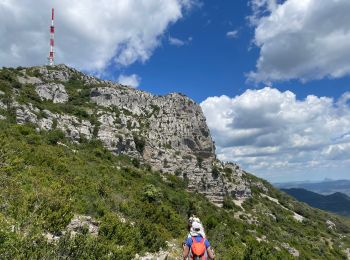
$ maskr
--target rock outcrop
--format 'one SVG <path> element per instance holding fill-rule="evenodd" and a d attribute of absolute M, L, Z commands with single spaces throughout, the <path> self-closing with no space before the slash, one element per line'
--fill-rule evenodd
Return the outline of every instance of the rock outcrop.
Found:
<path fill-rule="evenodd" d="M 292 247 L 287 243 L 282 243 L 281 246 L 287 250 L 291 255 L 295 257 L 299 257 L 300 255 L 299 251 Z"/>
<path fill-rule="evenodd" d="M 137 254 L 134 258 L 133 260 L 174 260 L 181 259 L 182 257 L 182 251 L 177 241 L 173 241 L 169 242 L 168 240 L 167 245 L 167 250 L 160 250 L 159 252 L 153 253 L 146 253 L 145 255 L 141 256 Z"/>
<path fill-rule="evenodd" d="M 36 77 L 32 77 L 27 75 L 25 77 L 19 76 L 18 79 L 19 83 L 24 84 L 41 84 L 42 82 L 42 80 Z M 25 73 L 25 70 L 24 71 Z"/>
<path fill-rule="evenodd" d="M 0 110 L 7 110 L 7 105 L 1 100 L 1 96 L 2 97 L 6 94 L 2 91 L 0 91 Z"/>
<path fill-rule="evenodd" d="M 0 109 L 5 110 L 7 109 L 6 105 L 1 101 L 0 102 Z"/>
<path fill-rule="evenodd" d="M 71 237 L 75 237 L 77 234 L 81 234 L 86 233 L 94 237 L 98 236 L 100 222 L 95 220 L 91 216 L 79 215 L 75 215 L 65 229 L 55 234 L 50 233 L 50 232 L 45 233 L 44 235 L 49 243 L 58 243 L 61 238 L 68 233 Z"/>
<path fill-rule="evenodd" d="M 61 84 L 49 83 L 51 84 L 44 84 L 36 86 L 36 90 L 37 94 L 41 97 L 42 100 L 49 100 L 53 102 L 54 103 L 64 103 L 68 101 L 68 96 L 65 90 L 65 86 Z"/>
<path fill-rule="evenodd" d="M 23 69 L 19 81 L 32 87 L 38 97 L 42 100 L 50 101 L 54 104 L 70 105 L 70 101 L 74 102 L 74 97 L 80 95 L 84 102 L 82 107 L 72 106 L 73 109 L 79 109 L 77 114 L 67 109 L 61 112 L 50 111 L 50 107 L 42 110 L 31 103 L 18 103 L 14 101 L 11 106 L 15 109 L 17 123 L 22 124 L 28 122 L 35 124 L 42 130 L 60 129 L 76 143 L 83 138 L 87 139 L 98 138 L 111 151 L 116 154 L 126 154 L 134 157 L 149 164 L 155 169 L 165 173 L 175 174 L 188 180 L 188 190 L 203 193 L 214 203 L 221 206 L 225 196 L 231 196 L 237 199 L 243 199 L 251 196 L 249 180 L 245 179 L 245 173 L 235 164 L 224 164 L 216 159 L 215 146 L 206 123 L 201 107 L 188 97 L 178 93 L 174 93 L 163 96 L 158 96 L 108 81 L 103 81 L 83 74 L 64 65 L 59 65 L 52 67 L 39 67 Z M 65 85 L 74 82 L 79 82 L 79 88 L 68 91 Z M 82 93 L 87 93 L 89 97 L 85 97 Z"/>
<path fill-rule="evenodd" d="M 97 236 L 99 231 L 99 225 L 100 223 L 89 216 L 79 215 L 77 215 L 73 217 L 73 218 L 70 222 L 66 228 L 67 231 L 71 233 L 72 236 L 74 236 L 78 233 L 82 233 L 83 229 L 86 228 L 88 233 L 92 235 L 93 236 Z"/>

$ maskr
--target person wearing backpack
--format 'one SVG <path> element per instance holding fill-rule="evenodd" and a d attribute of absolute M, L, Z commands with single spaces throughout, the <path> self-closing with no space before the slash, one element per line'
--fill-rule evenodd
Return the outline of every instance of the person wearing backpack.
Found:
<path fill-rule="evenodd" d="M 191 231 L 191 237 L 188 237 L 185 243 L 183 253 L 183 259 L 185 260 L 189 258 L 189 259 L 194 260 L 202 260 L 215 259 L 215 256 L 213 251 L 208 240 L 200 234 L 204 233 L 203 228 L 201 224 L 197 222 L 193 222 L 192 224 Z"/>

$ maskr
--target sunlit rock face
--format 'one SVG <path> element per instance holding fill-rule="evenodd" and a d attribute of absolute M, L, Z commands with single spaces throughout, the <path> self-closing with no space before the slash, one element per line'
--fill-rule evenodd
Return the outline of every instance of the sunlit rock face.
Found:
<path fill-rule="evenodd" d="M 173 93 L 163 96 L 158 96 L 108 81 L 104 81 L 87 75 L 63 65 L 58 65 L 51 67 L 38 67 L 22 69 L 19 82 L 34 90 L 39 99 L 47 104 L 51 103 L 55 106 L 44 107 L 37 104 L 17 102 L 14 97 L 11 107 L 15 109 L 17 123 L 21 124 L 29 122 L 37 125 L 39 130 L 46 130 L 59 129 L 75 142 L 96 138 L 102 142 L 106 148 L 116 154 L 126 154 L 150 165 L 153 169 L 158 170 L 166 174 L 174 174 L 188 180 L 188 190 L 205 194 L 214 204 L 221 205 L 225 196 L 230 196 L 240 200 L 251 196 L 250 183 L 245 177 L 245 173 L 235 164 L 224 164 L 216 159 L 215 146 L 204 116 L 200 106 L 188 97 L 178 93 Z M 21 90 L 14 95 L 21 96 Z"/>

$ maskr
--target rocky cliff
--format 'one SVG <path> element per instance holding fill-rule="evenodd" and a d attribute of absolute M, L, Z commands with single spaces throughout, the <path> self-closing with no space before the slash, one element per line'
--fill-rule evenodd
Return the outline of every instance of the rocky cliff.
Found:
<path fill-rule="evenodd" d="M 116 154 L 126 154 L 148 164 L 153 168 L 164 173 L 174 174 L 188 180 L 188 190 L 205 194 L 214 204 L 221 205 L 226 195 L 238 199 L 249 198 L 251 193 L 249 180 L 245 176 L 245 172 L 236 165 L 232 164 L 224 164 L 216 159 L 215 147 L 200 106 L 188 97 L 178 93 L 174 93 L 163 96 L 158 96 L 115 83 L 88 76 L 64 65 L 59 65 L 51 67 L 18 68 L 15 73 L 8 72 L 9 76 L 17 84 L 17 88 L 5 89 L 0 97 L 0 109 L 15 111 L 15 119 L 18 124 L 29 123 L 35 124 L 39 130 L 50 130 L 57 129 L 62 131 L 76 143 L 95 138 L 99 140 L 111 151 Z"/>

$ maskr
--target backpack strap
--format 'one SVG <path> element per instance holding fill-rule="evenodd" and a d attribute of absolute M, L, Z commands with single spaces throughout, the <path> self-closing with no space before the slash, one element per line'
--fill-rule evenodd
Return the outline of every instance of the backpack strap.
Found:
<path fill-rule="evenodd" d="M 193 235 L 192 238 L 192 243 L 199 243 L 203 243 L 204 238 L 202 237 L 201 236 L 201 240 L 198 242 L 197 241 Z"/>

